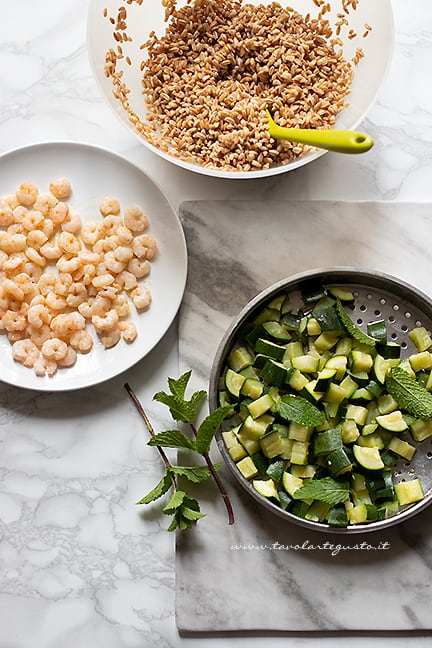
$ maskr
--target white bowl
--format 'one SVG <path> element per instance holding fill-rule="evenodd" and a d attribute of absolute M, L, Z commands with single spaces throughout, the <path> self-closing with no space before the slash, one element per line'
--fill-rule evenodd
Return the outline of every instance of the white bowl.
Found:
<path fill-rule="evenodd" d="M 362 121 L 379 93 L 391 61 L 393 45 L 393 20 L 390 0 L 360 0 L 356 9 L 348 14 L 349 25 L 359 36 L 351 40 L 347 38 L 347 31 L 341 33 L 341 38 L 345 34 L 343 54 L 347 60 L 351 60 L 357 47 L 361 47 L 366 55 L 355 68 L 351 92 L 347 99 L 350 104 L 337 115 L 335 128 L 356 129 Z M 118 47 L 113 35 L 114 28 L 108 17 L 117 15 L 120 3 L 116 0 L 108 0 L 102 3 L 98 0 L 90 0 L 88 20 L 88 45 L 89 55 L 95 76 L 105 99 L 120 119 L 139 139 L 149 149 L 161 157 L 183 168 L 206 175 L 221 178 L 250 179 L 280 174 L 302 166 L 322 156 L 327 151 L 311 149 L 301 157 L 289 163 L 255 171 L 232 171 L 205 167 L 200 164 L 182 160 L 150 144 L 131 122 L 128 114 L 119 100 L 114 97 L 112 81 L 105 76 L 106 51 Z M 165 32 L 164 11 L 160 0 L 145 0 L 141 5 L 137 2 L 123 3 L 127 11 L 127 32 L 131 37 L 132 41 L 120 43 L 125 57 L 117 63 L 118 68 L 124 71 L 123 79 L 130 92 L 128 96 L 131 107 L 142 121 L 146 123 L 146 110 L 142 91 L 140 65 L 144 55 L 140 47 L 153 29 L 158 36 Z M 304 15 L 309 12 L 314 17 L 319 11 L 313 0 L 279 0 L 282 6 L 289 5 Z M 325 15 L 333 26 L 338 19 L 336 15 L 342 11 L 342 0 L 332 0 L 332 12 Z M 361 37 L 365 30 L 365 23 L 373 28 L 365 39 Z M 178 8 L 184 4 L 185 0 L 178 0 Z M 261 0 L 248 0 L 254 4 L 259 4 Z M 126 61 L 128 56 L 131 64 Z"/>

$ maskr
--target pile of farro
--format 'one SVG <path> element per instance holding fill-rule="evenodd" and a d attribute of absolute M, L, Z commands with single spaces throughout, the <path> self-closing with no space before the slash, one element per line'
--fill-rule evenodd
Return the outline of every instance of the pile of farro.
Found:
<path fill-rule="evenodd" d="M 345 59 L 342 52 L 341 31 L 345 29 L 350 40 L 358 36 L 349 27 L 348 14 L 357 7 L 358 0 L 343 0 L 336 24 L 331 25 L 326 15 L 330 10 L 330 4 L 321 0 L 313 0 L 320 12 L 316 17 L 304 16 L 275 2 L 265 5 L 246 4 L 239 0 L 192 0 L 180 8 L 176 8 L 174 0 L 162 0 L 166 9 L 167 27 L 162 37 L 152 33 L 142 47 L 145 57 L 140 63 L 146 117 L 137 115 L 131 108 L 128 98 L 130 91 L 125 84 L 119 62 L 124 58 L 129 66 L 133 62 L 123 53 L 123 44 L 129 40 L 126 8 L 122 5 L 116 18 L 111 18 L 116 46 L 107 51 L 105 73 L 112 81 L 114 94 L 129 114 L 129 118 L 139 132 L 154 146 L 186 161 L 192 161 L 211 168 L 240 171 L 258 170 L 286 164 L 303 155 L 307 146 L 274 140 L 268 135 L 266 109 L 271 110 L 276 121 L 282 126 L 306 128 L 331 128 L 339 111 L 345 106 L 353 77 L 353 68 L 364 54 L 360 47 L 351 61 Z M 127 4 L 141 4 L 142 0 L 127 0 Z M 372 29 L 366 24 L 363 37 Z"/>

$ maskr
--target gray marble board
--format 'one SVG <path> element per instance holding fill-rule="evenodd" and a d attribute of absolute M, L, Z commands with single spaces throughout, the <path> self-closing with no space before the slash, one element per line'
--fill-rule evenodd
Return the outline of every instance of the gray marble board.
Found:
<path fill-rule="evenodd" d="M 396 632 L 429 634 L 432 630 L 432 529 L 430 509 L 415 518 L 384 531 L 346 537 L 313 532 L 288 523 L 259 508 L 234 483 L 223 465 L 221 471 L 233 502 L 237 522 L 228 527 L 224 508 L 212 484 L 200 495 L 206 515 L 193 530 L 177 537 L 176 558 L 176 625 L 182 634 L 195 636 L 211 633 L 369 633 Z M 182 203 L 180 211 L 189 250 L 189 280 L 179 318 L 180 370 L 193 369 L 191 388 L 207 388 L 212 359 L 225 329 L 247 300 L 278 279 L 310 269 L 337 266 L 351 266 L 384 272 L 404 280 L 427 294 L 432 295 L 432 209 L 430 204 L 353 202 L 298 202 L 198 201 Z M 217 449 L 213 450 L 215 461 L 220 459 Z"/>

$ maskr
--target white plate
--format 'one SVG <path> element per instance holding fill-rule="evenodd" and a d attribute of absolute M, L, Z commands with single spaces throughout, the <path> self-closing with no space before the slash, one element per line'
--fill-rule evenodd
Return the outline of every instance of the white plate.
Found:
<path fill-rule="evenodd" d="M 84 222 L 101 218 L 98 208 L 100 200 L 108 195 L 118 198 L 123 209 L 130 204 L 139 204 L 148 215 L 150 224 L 149 231 L 156 238 L 160 253 L 153 262 L 150 276 L 144 280 L 151 291 L 153 300 L 147 312 L 138 313 L 131 309 L 132 317 L 138 328 L 138 336 L 134 343 L 126 344 L 122 339 L 114 348 L 106 349 L 96 340 L 92 351 L 86 355 L 79 354 L 76 364 L 70 368 L 61 369 L 52 377 L 37 377 L 32 370 L 14 361 L 11 352 L 11 346 L 5 335 L 0 335 L 0 379 L 10 384 L 32 389 L 55 391 L 71 390 L 90 386 L 111 378 L 126 370 L 150 352 L 163 336 L 175 317 L 183 296 L 187 272 L 187 252 L 183 230 L 175 211 L 161 191 L 145 173 L 125 159 L 102 148 L 76 143 L 54 142 L 33 145 L 8 152 L 0 157 L 0 195 L 13 193 L 20 183 L 27 180 L 35 183 L 41 191 L 48 191 L 49 181 L 65 175 L 71 180 L 73 193 L 67 203 L 80 214 Z"/>
<path fill-rule="evenodd" d="M 116 50 L 118 45 L 113 38 L 113 26 L 108 19 L 117 15 L 120 4 L 124 4 L 127 10 L 127 31 L 133 41 L 121 43 L 125 58 L 118 63 L 118 70 L 123 70 L 123 79 L 130 91 L 128 97 L 132 108 L 142 121 L 147 117 L 142 93 L 140 63 L 144 57 L 140 47 L 153 29 L 159 37 L 165 30 L 163 0 L 145 0 L 142 5 L 121 3 L 117 0 L 90 0 L 88 19 L 88 51 L 94 74 L 105 99 L 126 127 L 134 133 L 145 146 L 161 157 L 183 168 L 203 174 L 221 178 L 249 179 L 279 174 L 302 166 L 324 155 L 326 151 L 311 151 L 287 165 L 274 167 L 268 170 L 241 172 L 206 168 L 198 164 L 183 161 L 150 145 L 131 123 L 120 102 L 113 97 L 111 80 L 106 78 L 104 71 L 106 52 L 111 48 Z M 349 105 L 340 112 L 336 120 L 336 128 L 357 129 L 374 102 L 383 84 L 392 59 L 394 32 L 391 0 L 360 0 L 357 10 L 349 13 L 350 26 L 359 36 L 350 41 L 345 30 L 343 53 L 347 60 L 351 60 L 358 46 L 363 48 L 365 56 L 356 68 L 350 94 L 347 98 Z M 312 16 L 317 16 L 318 9 L 313 0 L 278 0 L 282 6 L 290 6 L 305 16 L 309 11 Z M 342 0 L 331 0 L 332 12 L 325 15 L 333 26 L 342 8 Z M 366 39 L 362 37 L 366 23 L 373 27 Z M 253 4 L 263 4 L 263 0 L 247 0 Z M 184 5 L 186 0 L 178 0 L 177 7 Z M 108 18 L 103 15 L 104 7 L 108 11 Z M 128 55 L 131 61 L 131 66 L 125 61 Z"/>

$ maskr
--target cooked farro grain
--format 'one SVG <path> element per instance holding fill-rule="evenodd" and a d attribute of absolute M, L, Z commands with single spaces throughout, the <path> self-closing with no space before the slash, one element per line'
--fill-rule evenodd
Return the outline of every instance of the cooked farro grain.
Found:
<path fill-rule="evenodd" d="M 176 0 L 162 0 L 168 21 L 165 33 L 159 37 L 152 33 L 142 47 L 147 57 L 139 65 L 142 75 L 142 84 L 147 110 L 146 123 L 130 107 L 128 99 L 129 90 L 122 78 L 123 72 L 117 69 L 117 58 L 114 49 L 107 52 L 105 74 L 112 79 L 114 96 L 119 100 L 137 130 L 154 146 L 184 160 L 195 162 L 209 168 L 246 171 L 286 164 L 303 155 L 307 147 L 299 144 L 273 140 L 268 134 L 266 108 L 270 109 L 279 125 L 306 128 L 329 128 L 334 124 L 337 113 L 345 106 L 353 76 L 353 68 L 364 55 L 360 47 L 350 62 L 343 58 L 339 36 L 343 30 L 348 30 L 347 14 L 357 6 L 357 0 L 342 0 L 343 12 L 333 27 L 322 15 L 330 10 L 330 3 L 316 0 L 315 5 L 321 9 L 318 17 L 304 16 L 290 8 L 285 8 L 275 2 L 265 5 L 243 4 L 242 0 L 191 0 L 180 9 L 176 9 Z M 116 18 L 115 40 L 130 40 L 126 30 L 126 9 L 121 7 Z M 351 29 L 348 40 L 357 36 Z"/>

